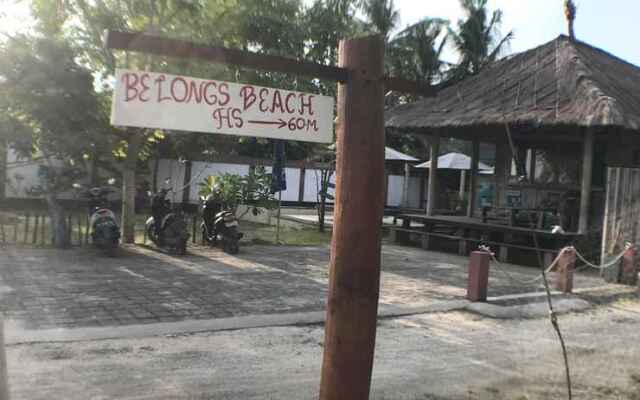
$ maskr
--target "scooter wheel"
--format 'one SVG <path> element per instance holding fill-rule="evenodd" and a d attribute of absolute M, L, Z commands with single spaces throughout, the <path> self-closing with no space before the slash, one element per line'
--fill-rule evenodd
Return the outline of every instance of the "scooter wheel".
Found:
<path fill-rule="evenodd" d="M 187 245 L 187 241 L 185 240 L 178 245 L 177 251 L 178 255 L 185 255 L 187 251 L 186 249 Z"/>

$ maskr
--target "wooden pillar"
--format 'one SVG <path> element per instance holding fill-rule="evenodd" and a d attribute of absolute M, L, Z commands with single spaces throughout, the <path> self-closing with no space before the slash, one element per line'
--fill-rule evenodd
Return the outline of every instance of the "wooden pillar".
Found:
<path fill-rule="evenodd" d="M 470 183 L 469 196 L 467 208 L 467 217 L 473 217 L 474 213 L 475 205 L 476 201 L 477 179 L 479 160 L 479 140 L 476 138 L 474 138 L 472 144 L 472 151 L 470 177 Z"/>
<path fill-rule="evenodd" d="M 440 139 L 439 135 L 434 135 L 430 144 L 430 162 L 429 175 L 427 199 L 426 212 L 427 216 L 433 216 L 436 207 L 437 195 L 437 181 L 438 159 L 439 155 Z"/>
<path fill-rule="evenodd" d="M 404 171 L 403 188 L 401 206 L 407 208 L 409 205 L 409 187 L 410 171 L 410 167 L 409 163 L 405 162 L 404 165 Z"/>
<path fill-rule="evenodd" d="M 512 157 L 510 148 L 507 143 L 499 142 L 496 145 L 496 156 L 494 174 L 496 189 L 496 206 L 499 207 L 506 205 L 506 191 L 508 187 L 508 180 L 510 173 L 511 163 Z"/>
<path fill-rule="evenodd" d="M 466 190 L 466 170 L 460 170 L 460 178 L 459 195 L 459 199 L 463 201 L 464 197 Z"/>
<path fill-rule="evenodd" d="M 425 192 L 426 178 L 424 171 L 423 169 L 420 173 L 420 177 L 419 180 L 420 184 L 419 203 L 419 208 L 422 209 L 425 205 L 425 195 L 424 190 Z"/>
<path fill-rule="evenodd" d="M 384 183 L 384 98 L 383 73 L 384 44 L 380 35 L 340 41 L 339 64 L 350 71 L 349 82 L 339 84 L 338 93 L 337 158 L 336 169 L 337 173 L 334 224 L 331 249 L 329 289 L 325 330 L 325 342 L 319 400 L 367 400 L 369 395 L 375 344 L 380 275 L 381 241 L 380 223 L 383 215 Z"/>
<path fill-rule="evenodd" d="M 594 152 L 594 139 L 595 133 L 593 129 L 588 129 L 585 134 L 583 153 L 582 172 L 581 186 L 580 207 L 578 232 L 582 234 L 587 234 L 589 227 L 590 199 L 591 199 L 592 179 L 593 160 Z"/>
<path fill-rule="evenodd" d="M 489 274 L 490 254 L 484 251 L 475 251 L 471 253 L 469 260 L 467 292 L 467 299 L 473 302 L 485 302 L 487 299 Z"/>
<path fill-rule="evenodd" d="M 570 247 L 561 250 L 558 261 L 557 269 L 556 288 L 564 293 L 572 293 L 575 268 L 576 256 L 575 250 Z"/>

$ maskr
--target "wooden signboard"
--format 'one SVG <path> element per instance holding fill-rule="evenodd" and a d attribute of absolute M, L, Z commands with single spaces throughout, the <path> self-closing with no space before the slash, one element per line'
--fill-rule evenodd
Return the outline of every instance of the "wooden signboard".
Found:
<path fill-rule="evenodd" d="M 116 73 L 116 84 L 113 99 L 111 121 L 112 125 L 226 134 L 314 142 L 330 143 L 333 139 L 334 101 L 332 97 L 236 83 L 201 79 L 161 73 L 125 70 L 119 69 Z"/>

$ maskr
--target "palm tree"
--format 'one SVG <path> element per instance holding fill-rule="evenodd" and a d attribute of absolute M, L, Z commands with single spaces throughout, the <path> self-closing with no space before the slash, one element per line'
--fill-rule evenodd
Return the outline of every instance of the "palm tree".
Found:
<path fill-rule="evenodd" d="M 394 0 L 363 0 L 362 9 L 367 19 L 367 24 L 370 29 L 384 36 L 385 42 L 388 41 L 390 32 L 395 28 L 399 21 L 399 12 L 394 5 Z"/>
<path fill-rule="evenodd" d="M 487 0 L 459 0 L 467 18 L 458 22 L 458 32 L 450 31 L 455 47 L 460 54 L 460 62 L 452 71 L 454 79 L 460 79 L 468 75 L 475 75 L 486 66 L 494 61 L 513 37 L 513 30 L 499 40 L 499 28 L 503 15 L 501 10 L 496 10 L 489 16 L 487 9 Z"/>
<path fill-rule="evenodd" d="M 406 28 L 393 37 L 389 44 L 389 50 L 391 70 L 399 76 L 430 84 L 437 80 L 441 77 L 442 68 L 446 64 L 440 59 L 448 39 L 447 31 L 448 21 L 441 19 L 426 18 L 421 21 Z"/>

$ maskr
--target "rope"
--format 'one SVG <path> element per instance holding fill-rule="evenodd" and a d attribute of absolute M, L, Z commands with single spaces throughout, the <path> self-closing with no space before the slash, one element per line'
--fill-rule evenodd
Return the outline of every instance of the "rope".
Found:
<path fill-rule="evenodd" d="M 604 264 L 600 265 L 596 265 L 590 262 L 576 249 L 574 249 L 577 257 L 580 261 L 584 263 L 584 266 L 599 270 L 605 270 L 609 268 L 618 264 L 628 249 L 632 247 L 631 243 L 625 243 L 625 249 L 612 260 Z"/>
<path fill-rule="evenodd" d="M 587 268 L 591 268 L 599 270 L 605 270 L 618 264 L 628 249 L 632 247 L 631 243 L 627 243 L 624 250 L 617 255 L 610 261 L 601 265 L 596 265 L 588 261 L 578 250 L 573 247 L 567 247 L 561 250 L 553 261 L 544 271 L 545 274 L 551 272 L 556 266 L 562 253 L 566 250 L 573 250 L 578 258 L 584 265 L 575 269 L 576 272 Z M 519 279 L 514 276 L 505 269 L 503 264 L 495 257 L 495 253 L 487 245 L 481 245 L 477 248 L 489 254 L 497 269 L 499 271 L 509 279 L 516 283 L 527 286 L 537 282 L 543 278 L 542 274 L 532 279 L 526 280 Z"/>
<path fill-rule="evenodd" d="M 495 257 L 495 253 L 487 246 L 482 245 L 478 247 L 481 251 L 485 251 L 490 255 L 496 266 L 499 271 L 509 279 L 517 283 L 528 286 L 537 282 L 543 278 L 542 274 L 532 279 L 528 280 L 523 280 L 516 278 L 504 268 L 501 262 Z M 562 253 L 562 250 L 544 272 L 548 273 L 554 269 L 557 264 Z"/>

